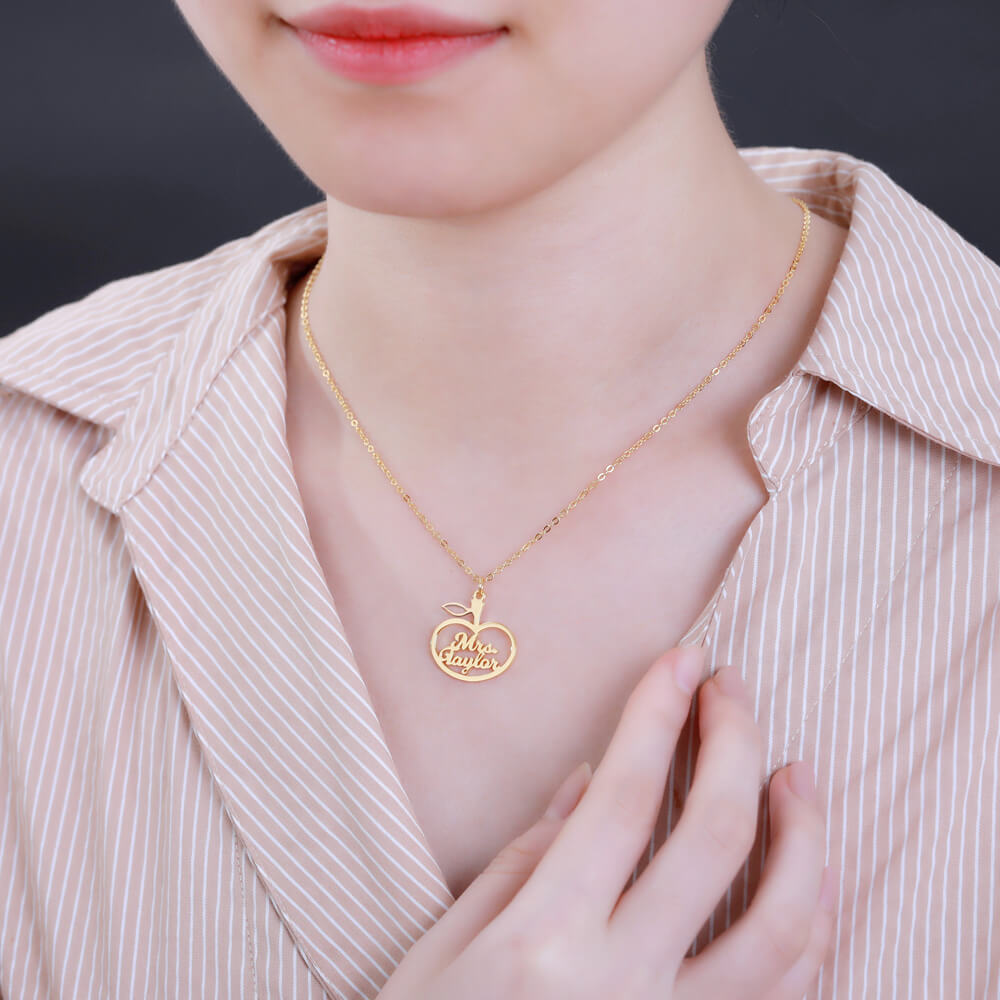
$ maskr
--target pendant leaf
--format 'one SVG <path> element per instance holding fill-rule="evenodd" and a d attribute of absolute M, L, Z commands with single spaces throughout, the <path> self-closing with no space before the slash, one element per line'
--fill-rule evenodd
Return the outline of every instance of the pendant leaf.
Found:
<path fill-rule="evenodd" d="M 445 610 L 450 611 L 453 615 L 458 616 L 466 614 L 471 614 L 471 608 L 467 607 L 456 602 L 449 602 L 440 606 Z"/>

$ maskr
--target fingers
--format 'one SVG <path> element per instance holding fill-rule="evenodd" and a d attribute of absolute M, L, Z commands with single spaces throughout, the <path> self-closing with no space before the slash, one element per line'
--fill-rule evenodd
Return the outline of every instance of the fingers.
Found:
<path fill-rule="evenodd" d="M 539 912 L 550 904 L 565 907 L 570 899 L 576 913 L 606 916 L 611 912 L 644 847 L 648 842 L 663 799 L 666 778 L 680 731 L 690 712 L 690 692 L 697 684 L 705 658 L 699 647 L 675 647 L 657 658 L 629 696 L 617 728 L 583 798 L 524 887 L 523 895 Z M 681 686 L 686 672 L 689 689 Z"/>
<path fill-rule="evenodd" d="M 759 795 L 763 774 L 763 748 L 761 735 L 737 669 L 726 665 L 701 687 L 699 694 L 699 730 L 701 739 L 692 786 L 677 824 L 638 880 L 624 895 L 611 920 L 611 932 L 626 946 L 648 947 L 648 954 L 662 954 L 667 963 L 679 963 L 696 935 L 743 864 L 756 836 Z"/>
<path fill-rule="evenodd" d="M 544 815 L 523 833 L 504 847 L 468 887 L 428 933 L 418 941 L 407 955 L 409 977 L 439 969 L 459 955 L 469 944 L 508 904 L 522 887 L 540 859 L 544 855 L 583 794 L 591 777 L 591 766 L 584 761 L 571 771 L 557 789 Z"/>
<path fill-rule="evenodd" d="M 811 936 L 805 952 L 770 993 L 767 1000 L 801 1000 L 815 981 L 820 968 L 830 955 L 836 923 L 836 871 L 831 865 L 824 869 L 820 893 L 820 904 L 813 922 Z"/>
<path fill-rule="evenodd" d="M 800 1000 L 812 983 L 830 945 L 834 921 L 832 909 L 820 906 L 820 889 L 824 872 L 825 825 L 814 795 L 798 796 L 789 778 L 804 779 L 805 785 L 812 786 L 810 768 L 801 761 L 775 772 L 768 791 L 772 833 L 759 886 L 747 912 L 698 954 L 681 962 L 674 993 L 675 1000 L 692 1000 L 706 996 L 751 996 L 779 1000 Z"/>

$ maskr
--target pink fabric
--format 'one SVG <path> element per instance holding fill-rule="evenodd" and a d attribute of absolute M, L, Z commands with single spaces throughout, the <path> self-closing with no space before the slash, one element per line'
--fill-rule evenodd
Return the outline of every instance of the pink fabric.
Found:
<path fill-rule="evenodd" d="M 374 997 L 401 957 L 453 902 L 395 769 L 311 544 L 285 438 L 284 306 L 288 279 L 319 257 L 328 234 L 321 201 L 192 261 L 111 283 L 0 340 L 0 991 L 7 997 Z M 713 599 L 679 642 L 703 642 L 711 664 L 740 664 L 766 734 L 769 772 L 800 756 L 815 763 L 831 858 L 843 871 L 835 950 L 809 998 L 982 998 L 1000 996 L 1000 520 L 1000 269 L 872 164 L 838 151 L 761 146 L 740 151 L 766 181 L 851 227 L 844 254 L 810 344 L 791 373 L 756 405 L 747 433 L 771 498 L 748 529 Z M 756 848 L 695 947 L 701 948 L 743 912 L 763 859 L 763 822 Z"/>

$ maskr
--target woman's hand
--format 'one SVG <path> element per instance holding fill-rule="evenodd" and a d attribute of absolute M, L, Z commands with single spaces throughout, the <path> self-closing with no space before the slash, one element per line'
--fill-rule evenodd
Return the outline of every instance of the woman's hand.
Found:
<path fill-rule="evenodd" d="M 676 647 L 659 656 L 631 694 L 601 764 L 588 783 L 589 768 L 582 764 L 563 781 L 546 815 L 503 850 L 405 956 L 380 995 L 380 1000 L 700 1000 L 800 1000 L 815 978 L 832 936 L 833 905 L 821 906 L 820 893 L 833 900 L 832 871 L 824 871 L 824 820 L 813 797 L 795 796 L 789 782 L 800 778 L 811 786 L 810 769 L 801 761 L 776 771 L 768 789 L 771 841 L 758 889 L 746 913 L 694 957 L 685 957 L 690 945 L 743 864 L 755 838 L 762 768 L 762 739 L 737 670 L 727 665 L 699 689 L 700 746 L 692 786 L 678 822 L 635 883 L 622 892 L 653 832 L 677 738 L 690 710 L 690 693 L 701 674 L 703 653 L 698 647 Z"/>

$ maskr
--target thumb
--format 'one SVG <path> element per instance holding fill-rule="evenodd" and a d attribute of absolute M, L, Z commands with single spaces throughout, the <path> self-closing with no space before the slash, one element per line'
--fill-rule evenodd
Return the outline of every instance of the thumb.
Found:
<path fill-rule="evenodd" d="M 489 923 L 507 906 L 529 877 L 584 793 L 592 775 L 590 764 L 584 761 L 577 765 L 558 787 L 542 817 L 502 849 L 423 938 L 416 942 L 425 958 L 439 969 L 454 960 Z"/>

